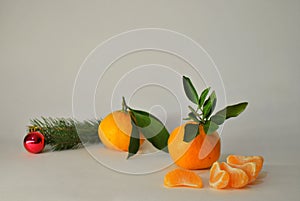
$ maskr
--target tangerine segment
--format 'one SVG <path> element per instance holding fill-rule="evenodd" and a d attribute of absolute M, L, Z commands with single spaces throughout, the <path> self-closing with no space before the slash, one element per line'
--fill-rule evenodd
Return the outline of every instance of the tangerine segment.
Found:
<path fill-rule="evenodd" d="M 241 165 L 234 164 L 228 163 L 231 167 L 242 169 L 247 175 L 249 179 L 248 183 L 251 183 L 256 180 L 257 176 L 258 176 L 259 172 L 257 171 L 256 164 L 255 162 L 249 162 L 245 163 Z"/>
<path fill-rule="evenodd" d="M 218 189 L 222 189 L 227 187 L 229 183 L 229 179 L 230 179 L 229 173 L 224 170 L 221 170 L 219 162 L 215 162 L 212 166 L 210 170 L 210 174 L 209 183 L 211 187 Z"/>
<path fill-rule="evenodd" d="M 224 162 L 222 162 L 220 166 L 221 170 L 224 170 L 228 172 L 230 177 L 229 182 L 229 186 L 233 188 L 241 188 L 247 185 L 249 180 L 248 175 L 241 169 L 236 168 L 232 167 L 226 163 Z"/>
<path fill-rule="evenodd" d="M 229 155 L 227 158 L 227 163 L 232 164 L 238 165 L 242 165 L 249 162 L 255 162 L 256 164 L 256 168 L 258 173 L 260 172 L 263 166 L 264 158 L 261 156 L 249 156 L 233 155 Z"/>
<path fill-rule="evenodd" d="M 203 187 L 203 185 L 201 177 L 194 172 L 188 170 L 180 169 L 176 169 L 167 173 L 164 178 L 164 185 L 168 187 L 182 187 L 201 188 Z"/>

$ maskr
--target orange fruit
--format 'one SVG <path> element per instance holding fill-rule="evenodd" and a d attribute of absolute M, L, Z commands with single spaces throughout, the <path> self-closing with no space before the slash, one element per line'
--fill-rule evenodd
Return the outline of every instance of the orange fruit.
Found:
<path fill-rule="evenodd" d="M 98 129 L 98 134 L 101 141 L 106 147 L 112 149 L 117 150 L 124 151 L 128 152 L 128 149 L 130 141 L 130 137 L 132 129 L 131 119 L 129 113 L 121 111 L 115 111 L 106 116 L 101 122 Z M 145 139 L 141 139 L 139 144 L 142 144 L 144 140 Z"/>
<path fill-rule="evenodd" d="M 229 182 L 229 186 L 233 188 L 241 188 L 247 185 L 249 180 L 248 175 L 241 169 L 232 167 L 226 163 L 224 162 L 222 162 L 220 166 L 221 170 L 224 170 L 229 173 L 229 178 L 230 176 Z"/>
<path fill-rule="evenodd" d="M 164 185 L 168 187 L 183 187 L 202 188 L 203 186 L 202 180 L 201 177 L 194 172 L 188 170 L 180 169 L 176 169 L 167 173 L 164 178 Z"/>
<path fill-rule="evenodd" d="M 215 132 L 209 135 L 206 135 L 204 130 L 202 126 L 199 126 L 199 135 L 190 142 L 186 142 L 183 140 L 184 134 L 184 130 L 186 123 L 173 130 L 169 137 L 168 142 L 168 147 L 169 153 L 174 162 L 180 167 L 187 169 L 202 169 L 209 168 L 216 161 L 217 161 L 220 155 L 220 140 L 219 136 L 217 132 Z M 192 121 L 188 123 L 193 123 Z"/>
<path fill-rule="evenodd" d="M 263 166 L 264 158 L 261 156 L 249 156 L 233 155 L 229 155 L 227 158 L 227 163 L 230 164 L 238 165 L 242 165 L 249 162 L 254 162 L 256 165 L 256 171 L 259 173 L 261 170 Z"/>
<path fill-rule="evenodd" d="M 210 174 L 209 183 L 211 187 L 218 189 L 222 189 L 227 187 L 229 183 L 229 179 L 230 179 L 229 173 L 224 170 L 221 170 L 219 162 L 215 162 L 212 166 L 210 170 Z"/>

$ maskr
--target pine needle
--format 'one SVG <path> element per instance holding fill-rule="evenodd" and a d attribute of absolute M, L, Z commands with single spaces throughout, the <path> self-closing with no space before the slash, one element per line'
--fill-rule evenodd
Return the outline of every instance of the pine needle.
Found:
<path fill-rule="evenodd" d="M 45 144 L 50 146 L 53 151 L 56 151 L 70 149 L 75 149 L 83 147 L 83 144 L 92 143 L 99 143 L 100 141 L 98 135 L 98 127 L 101 120 L 94 120 L 81 122 L 74 120 L 70 118 L 55 118 L 47 117 L 49 118 L 41 117 L 41 119 L 36 118 L 29 121 L 32 123 L 28 127 L 28 131 L 34 130 L 38 130 L 44 135 L 45 139 Z"/>

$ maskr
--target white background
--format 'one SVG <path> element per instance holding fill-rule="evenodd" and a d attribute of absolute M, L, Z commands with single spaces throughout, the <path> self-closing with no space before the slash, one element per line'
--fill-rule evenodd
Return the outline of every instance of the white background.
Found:
<path fill-rule="evenodd" d="M 299 200 L 300 179 L 298 114 L 300 110 L 299 100 L 300 5 L 299 1 L 256 0 L 182 1 L 107 1 L 56 0 L 52 1 L 8 1 L 0 0 L 0 89 L 1 93 L 0 116 L 1 122 L 0 143 L 0 200 L 160 200 L 242 200 L 284 200 Z M 43 116 L 68 117 L 72 116 L 72 92 L 77 72 L 85 58 L 98 44 L 115 35 L 128 30 L 149 27 L 165 28 L 185 34 L 201 44 L 209 53 L 217 65 L 223 79 L 228 104 L 246 100 L 250 103 L 246 111 L 240 118 L 230 121 L 226 124 L 222 133 L 222 154 L 264 155 L 265 159 L 264 171 L 260 183 L 243 190 L 216 191 L 209 188 L 207 182 L 207 172 L 199 171 L 204 181 L 205 188 L 201 190 L 185 189 L 168 189 L 163 187 L 163 175 L 176 166 L 149 175 L 135 176 L 118 173 L 102 166 L 90 156 L 85 149 L 59 152 L 50 152 L 34 155 L 27 153 L 21 144 L 30 118 Z M 177 58 L 157 52 L 143 52 L 126 57 L 113 65 L 112 70 L 103 81 L 106 88 L 96 94 L 96 99 L 110 99 L 105 95 L 111 92 L 113 86 L 120 76 L 133 66 L 151 63 L 159 63 L 168 65 L 179 71 L 197 79 L 188 68 L 183 67 L 184 63 Z M 150 89 L 142 96 L 146 105 L 149 96 L 153 96 L 155 89 Z M 103 118 L 110 109 L 101 109 L 101 104 L 97 112 Z M 170 131 L 176 126 L 174 121 L 169 126 Z M 202 86 L 199 79 L 199 91 Z"/>

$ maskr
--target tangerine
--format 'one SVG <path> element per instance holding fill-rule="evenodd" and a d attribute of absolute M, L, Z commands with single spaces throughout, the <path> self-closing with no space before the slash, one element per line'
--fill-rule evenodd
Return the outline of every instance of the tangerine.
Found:
<path fill-rule="evenodd" d="M 128 112 L 120 111 L 116 111 L 107 115 L 101 122 L 98 128 L 98 134 L 101 141 L 106 147 L 111 149 L 128 152 L 129 145 L 130 141 L 130 137 L 132 129 L 131 119 L 129 114 Z M 140 144 L 142 144 L 144 140 L 145 139 L 140 139 Z"/>
<path fill-rule="evenodd" d="M 187 169 L 203 169 L 210 168 L 215 161 L 217 161 L 220 155 L 220 138 L 217 131 L 207 136 L 202 125 L 199 126 L 199 133 L 191 142 L 186 142 L 183 140 L 185 127 L 186 124 L 183 124 L 172 131 L 168 140 L 168 145 L 169 153 L 174 162 L 180 167 Z M 196 123 L 194 122 L 187 122 L 190 123 Z"/>

